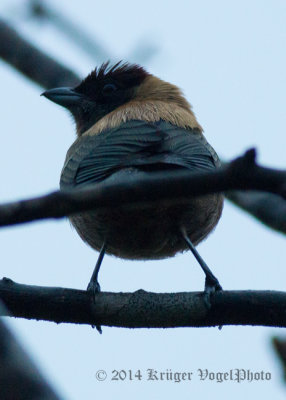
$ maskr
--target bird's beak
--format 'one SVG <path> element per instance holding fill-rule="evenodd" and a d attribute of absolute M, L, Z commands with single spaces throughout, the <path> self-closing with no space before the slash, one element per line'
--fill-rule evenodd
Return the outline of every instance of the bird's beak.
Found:
<path fill-rule="evenodd" d="M 80 105 L 81 102 L 83 98 L 83 96 L 72 89 L 67 87 L 60 87 L 62 88 L 57 88 L 48 90 L 41 94 L 50 100 L 60 105 L 69 109 L 70 108 Z"/>

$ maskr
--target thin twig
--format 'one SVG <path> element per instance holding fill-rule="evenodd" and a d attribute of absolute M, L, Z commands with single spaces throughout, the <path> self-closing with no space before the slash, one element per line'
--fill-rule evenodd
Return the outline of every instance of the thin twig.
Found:
<path fill-rule="evenodd" d="M 71 43 L 73 45 L 77 45 L 78 49 L 82 52 L 84 51 L 88 56 L 100 63 L 108 61 L 115 61 L 117 62 L 123 57 L 117 58 L 105 49 L 107 48 L 101 44 L 101 40 L 98 39 L 98 33 L 95 37 L 90 35 L 80 26 L 58 10 L 51 8 L 51 5 L 42 0 L 30 0 L 30 4 L 28 4 L 31 15 L 42 23 L 44 21 L 49 23 L 55 27 L 60 33 L 65 35 Z M 135 48 L 127 55 L 127 60 L 146 65 L 159 51 L 158 47 L 154 42 L 154 37 L 152 43 L 146 40 L 142 39 L 137 43 Z"/>
<path fill-rule="evenodd" d="M 102 63 L 112 59 L 111 54 L 107 52 L 105 48 L 101 45 L 99 41 L 94 38 L 92 38 L 79 26 L 68 18 L 62 13 L 55 11 L 43 1 L 34 0 L 30 2 L 30 9 L 33 16 L 39 19 L 43 22 L 43 20 L 50 22 L 52 24 L 71 41 L 72 44 L 77 44 L 79 49 L 82 51 L 84 51 L 95 60 Z"/>

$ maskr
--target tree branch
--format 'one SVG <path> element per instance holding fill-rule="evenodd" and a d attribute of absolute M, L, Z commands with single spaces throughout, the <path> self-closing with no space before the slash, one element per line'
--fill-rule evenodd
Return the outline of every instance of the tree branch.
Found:
<path fill-rule="evenodd" d="M 15 30 L 2 20 L 0 20 L 0 58 L 1 58 L 20 72 L 27 78 L 47 89 L 62 86 L 75 86 L 79 83 L 80 79 L 76 74 L 66 67 L 56 61 L 37 48 L 19 35 Z"/>
<path fill-rule="evenodd" d="M 10 400 L 14 399 L 23 400 L 35 400 L 39 399 L 46 400 L 61 400 L 45 380 L 40 372 L 25 352 L 14 336 L 6 326 L 2 320 L 0 320 L 0 390 L 1 400 Z M 0 315 L 7 314 L 7 309 L 5 312 L 2 303 L 0 303 Z"/>
<path fill-rule="evenodd" d="M 100 41 L 96 40 L 94 37 L 92 38 L 79 26 L 64 15 L 64 14 L 54 10 L 51 7 L 41 0 L 31 0 L 30 3 L 30 11 L 32 16 L 38 19 L 42 23 L 45 21 L 52 24 L 71 41 L 72 44 L 76 44 L 81 51 L 83 51 L 95 60 L 99 61 L 101 63 L 111 59 L 112 57 L 100 43 Z"/>
<path fill-rule="evenodd" d="M 283 371 L 283 378 L 284 384 L 286 381 L 286 343 L 285 338 L 273 337 L 272 340 L 272 345 L 274 349 L 279 360 L 280 360 Z"/>
<path fill-rule="evenodd" d="M 228 291 L 216 292 L 211 299 L 211 309 L 207 306 L 203 292 L 183 293 L 152 293 L 141 290 L 131 293 L 116 293 L 102 292 L 97 294 L 95 302 L 92 296 L 86 291 L 71 289 L 42 287 L 23 285 L 15 283 L 9 279 L 5 278 L 0 281 L 0 297 L 10 312 L 1 315 L 10 315 L 21 318 L 80 324 L 99 325 L 134 328 L 206 327 L 228 325 L 253 325 L 286 327 L 286 293 L 271 291 Z"/>
<path fill-rule="evenodd" d="M 250 214 L 265 225 L 281 233 L 286 234 L 286 201 L 280 196 L 271 193 L 250 191 L 232 191 L 224 193 L 228 200 L 229 200 L 237 206 Z"/>
<path fill-rule="evenodd" d="M 262 167 L 255 164 L 255 150 L 251 149 L 242 156 L 236 159 L 227 165 L 211 172 L 193 173 L 183 170 L 173 171 L 166 174 L 160 172 L 148 174 L 142 171 L 137 173 L 133 176 L 123 172 L 118 176 L 114 175 L 99 184 L 91 185 L 85 189 L 75 189 L 67 191 L 57 191 L 41 197 L 0 205 L 0 226 L 7 226 L 37 220 L 49 218 L 58 218 L 93 209 L 123 206 L 132 207 L 139 203 L 163 201 L 170 202 L 187 201 L 189 197 L 236 189 L 244 189 L 261 190 L 285 196 L 286 192 L 286 172 Z"/>
<path fill-rule="evenodd" d="M 42 0 L 30 0 L 28 7 L 30 14 L 41 23 L 48 22 L 52 25 L 68 38 L 73 45 L 77 45 L 78 49 L 82 52 L 83 51 L 93 59 L 98 61 L 100 63 L 110 60 L 111 62 L 114 60 L 114 56 L 110 54 L 97 38 L 88 34 L 78 25 L 65 15 L 55 8 L 51 8 L 51 5 Z M 127 59 L 135 60 L 139 64 L 146 64 L 158 51 L 158 46 L 154 45 L 154 40 L 150 43 L 141 39 L 131 53 L 127 57 Z"/>

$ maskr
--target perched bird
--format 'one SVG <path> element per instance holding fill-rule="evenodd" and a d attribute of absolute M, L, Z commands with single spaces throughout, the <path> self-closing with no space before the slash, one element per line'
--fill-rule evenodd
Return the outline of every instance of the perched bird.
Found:
<path fill-rule="evenodd" d="M 52 101 L 68 109 L 74 118 L 78 137 L 68 151 L 61 176 L 60 187 L 64 189 L 76 188 L 109 180 L 115 180 L 132 175 L 149 174 L 160 171 L 166 174 L 173 169 L 186 169 L 192 172 L 213 170 L 219 166 L 218 156 L 203 135 L 203 131 L 192 110 L 179 88 L 152 75 L 143 68 L 137 65 L 120 62 L 112 66 L 107 62 L 92 72 L 75 88 L 57 88 L 46 91 L 42 94 Z M 98 272 L 105 252 L 126 259 L 161 259 L 172 256 L 189 248 L 198 260 L 206 275 L 205 291 L 209 292 L 222 289 L 219 282 L 198 254 L 194 246 L 200 242 L 213 230 L 221 215 L 224 197 L 220 194 L 212 194 L 170 203 L 159 202 L 155 204 L 126 207 L 119 206 L 108 211 L 97 210 L 85 212 L 69 217 L 81 238 L 93 248 L 101 252 L 89 288 L 95 291 L 100 289 L 97 279 Z"/>

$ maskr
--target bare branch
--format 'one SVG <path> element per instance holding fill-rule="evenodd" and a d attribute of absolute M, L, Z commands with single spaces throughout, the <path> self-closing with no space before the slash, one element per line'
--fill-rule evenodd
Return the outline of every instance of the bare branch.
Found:
<path fill-rule="evenodd" d="M 110 55 L 100 43 L 100 42 L 91 37 L 79 26 L 73 22 L 63 14 L 58 11 L 55 11 L 43 1 L 35 0 L 30 1 L 30 10 L 33 16 L 43 21 L 47 21 L 54 25 L 60 32 L 66 35 L 69 40 L 74 44 L 77 44 L 79 49 L 86 52 L 89 56 L 101 62 L 105 62 L 112 59 L 111 55 Z"/>
<path fill-rule="evenodd" d="M 267 226 L 277 231 L 286 234 L 286 203 L 285 199 L 280 196 L 273 194 L 264 192 L 244 191 L 245 192 L 237 191 L 225 192 L 225 197 L 239 207 L 253 216 L 258 220 Z"/>
<path fill-rule="evenodd" d="M 167 175 L 161 172 L 148 174 L 142 171 L 133 176 L 129 174 L 116 177 L 112 176 L 99 184 L 91 185 L 85 189 L 75 189 L 67 191 L 58 191 L 41 197 L 0 205 L 0 226 L 7 226 L 37 220 L 49 218 L 59 218 L 80 212 L 94 209 L 123 206 L 134 206 L 139 203 L 151 202 L 160 200 L 169 202 L 176 201 L 186 202 L 189 197 L 236 189 L 247 189 L 267 191 L 285 196 L 286 190 L 286 172 L 262 167 L 255 164 L 255 152 L 252 148 L 245 155 L 236 159 L 227 165 L 214 171 L 202 173 L 193 173 L 183 170 L 168 172 Z"/>
<path fill-rule="evenodd" d="M 283 369 L 283 376 L 284 384 L 286 381 L 286 343 L 285 338 L 272 337 L 272 345 L 281 363 L 281 365 Z"/>
<path fill-rule="evenodd" d="M 22 400 L 35 400 L 39 399 L 46 400 L 59 400 L 59 398 L 54 392 L 51 387 L 47 384 L 35 365 L 30 359 L 2 320 L 0 320 L 0 388 L 1 400 L 21 399 Z M 0 315 L 7 314 L 7 309 L 5 312 L 1 302 L 0 307 Z"/>
<path fill-rule="evenodd" d="M 131 293 L 116 293 L 102 292 L 97 294 L 95 302 L 92 296 L 86 291 L 71 289 L 40 287 L 17 284 L 5 277 L 0 283 L 0 297 L 13 316 L 29 319 L 52 321 L 58 323 L 64 322 L 69 323 L 137 328 L 206 327 L 228 325 L 253 325 L 286 327 L 286 293 L 271 291 L 228 291 L 216 292 L 211 299 L 211 309 L 207 306 L 203 292 L 183 293 L 152 293 L 141 290 Z"/>
<path fill-rule="evenodd" d="M 56 61 L 38 49 L 26 40 L 22 38 L 19 34 L 4 21 L 0 19 L 0 57 L 24 75 L 29 79 L 41 86 L 48 89 L 53 87 L 64 86 L 74 86 L 78 83 L 80 79 L 76 74 L 66 67 Z"/>
<path fill-rule="evenodd" d="M 98 37 L 92 37 L 77 24 L 58 10 L 51 8 L 51 5 L 42 0 L 31 0 L 28 5 L 30 14 L 36 19 L 42 23 L 44 21 L 49 23 L 55 27 L 58 31 L 66 36 L 70 40 L 71 44 L 76 45 L 81 52 L 83 51 L 94 60 L 100 63 L 113 60 L 118 62 L 121 57 L 115 59 L 111 53 L 107 51 L 105 47 L 101 45 L 101 41 L 98 40 Z M 147 40 L 142 39 L 137 43 L 135 48 L 128 54 L 127 58 L 129 61 L 133 60 L 139 64 L 145 64 L 159 52 L 159 48 L 154 42 L 154 37 L 151 43 Z"/>

